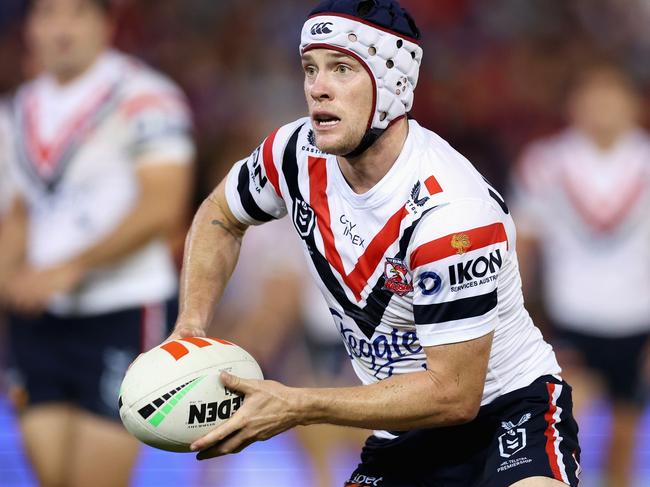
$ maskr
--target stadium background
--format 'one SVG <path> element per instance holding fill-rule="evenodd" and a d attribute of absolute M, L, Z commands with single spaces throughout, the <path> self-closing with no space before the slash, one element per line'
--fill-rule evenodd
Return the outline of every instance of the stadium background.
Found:
<path fill-rule="evenodd" d="M 534 138 L 551 132 L 563 123 L 562 100 L 574 68 L 603 52 L 624 63 L 634 75 L 644 95 L 644 113 L 650 105 L 650 28 L 650 0 L 403 0 L 423 32 L 424 59 L 413 115 L 425 126 L 438 132 L 471 160 L 499 188 L 504 191 L 522 145 Z M 198 150 L 195 197 L 197 206 L 235 160 L 245 156 L 272 129 L 305 113 L 297 48 L 300 28 L 311 3 L 297 0 L 125 0 L 119 1 L 117 46 L 141 58 L 172 77 L 184 88 L 193 109 Z M 196 465 L 192 457 L 144 451 L 133 485 L 144 486 L 181 485 L 204 485 L 211 477 L 234 478 L 232 486 L 285 486 L 307 474 L 309 467 L 290 434 L 256 446 L 235 457 Z M 20 13 L 23 0 L 0 0 L 0 94 L 10 93 L 32 70 L 21 39 Z M 33 479 L 22 456 L 14 421 L 2 391 L 2 369 L 0 364 L 0 485 L 33 485 Z M 607 409 L 595 403 L 581 425 L 586 486 L 591 485 L 600 468 L 607 427 Z M 637 453 L 637 476 L 639 485 L 650 485 L 650 427 L 647 416 L 638 434 L 642 440 Z M 342 452 L 336 467 L 342 481 L 355 461 L 356 452 Z"/>

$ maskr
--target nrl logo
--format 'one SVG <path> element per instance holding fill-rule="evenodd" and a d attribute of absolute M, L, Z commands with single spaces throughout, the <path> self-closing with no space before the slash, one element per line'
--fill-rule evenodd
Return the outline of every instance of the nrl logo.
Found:
<path fill-rule="evenodd" d="M 526 429 L 519 427 L 528 421 L 532 415 L 529 413 L 525 413 L 516 424 L 510 421 L 502 421 L 501 426 L 507 431 L 498 437 L 500 457 L 504 458 L 509 458 L 526 447 L 527 442 Z"/>
<path fill-rule="evenodd" d="M 452 248 L 456 249 L 458 255 L 463 255 L 471 246 L 471 242 L 469 236 L 465 234 L 457 234 L 452 237 L 450 244 Z"/>
<path fill-rule="evenodd" d="M 529 413 L 527 413 L 522 416 L 517 424 L 512 423 L 514 422 L 508 421 L 503 421 L 501 424 L 502 428 L 509 432 L 525 423 L 526 422 L 530 419 L 532 415 Z"/>
<path fill-rule="evenodd" d="M 400 296 L 404 296 L 413 290 L 408 273 L 408 269 L 401 259 L 391 258 L 386 258 L 386 261 L 384 271 L 385 282 L 382 288 Z"/>

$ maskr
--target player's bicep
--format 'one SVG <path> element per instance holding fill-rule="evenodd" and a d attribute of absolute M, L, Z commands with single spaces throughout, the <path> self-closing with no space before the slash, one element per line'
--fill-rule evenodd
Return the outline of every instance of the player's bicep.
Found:
<path fill-rule="evenodd" d="M 191 166 L 175 164 L 171 162 L 143 166 L 136 168 L 136 178 L 138 182 L 140 194 L 143 199 L 156 201 L 156 203 L 167 209 L 180 205 L 184 205 L 188 197 L 191 190 L 192 180 L 192 171 Z"/>
<path fill-rule="evenodd" d="M 445 396 L 451 401 L 457 402 L 459 408 L 467 409 L 468 420 L 474 416 L 480 407 L 493 337 L 493 331 L 478 338 L 457 343 L 434 346 L 424 347 L 427 360 L 427 372 L 434 385 L 445 390 Z"/>
<path fill-rule="evenodd" d="M 205 202 L 210 205 L 210 209 L 214 218 L 211 223 L 215 225 L 219 226 L 236 235 L 243 235 L 249 225 L 242 222 L 235 216 L 230 206 L 226 196 L 227 178 L 224 178 L 208 197 Z"/>

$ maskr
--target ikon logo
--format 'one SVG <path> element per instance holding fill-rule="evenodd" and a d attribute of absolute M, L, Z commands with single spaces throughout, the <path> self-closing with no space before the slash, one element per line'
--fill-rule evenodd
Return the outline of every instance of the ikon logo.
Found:
<path fill-rule="evenodd" d="M 293 208 L 293 220 L 296 228 L 301 237 L 305 238 L 309 236 L 313 229 L 315 221 L 313 209 L 305 202 L 299 199 L 296 199 Z"/>
<path fill-rule="evenodd" d="M 488 274 L 494 274 L 496 270 L 501 268 L 502 264 L 502 258 L 499 248 L 487 255 L 489 257 L 481 256 L 475 259 L 457 263 L 448 267 L 450 280 L 451 285 L 461 284 L 467 281 L 471 281 L 476 278 L 481 278 Z"/>
<path fill-rule="evenodd" d="M 328 34 L 332 32 L 332 30 L 328 27 L 333 25 L 333 23 L 331 22 L 320 22 L 322 23 L 317 23 L 312 26 L 311 29 L 311 35 Z"/>
<path fill-rule="evenodd" d="M 185 342 L 190 343 L 197 347 L 201 348 L 213 345 L 215 344 L 203 338 L 195 337 L 188 337 L 168 342 L 159 347 L 167 352 L 177 361 L 190 352 L 187 346 L 180 342 Z M 232 343 L 221 339 L 211 338 L 211 340 L 228 345 L 232 345 Z"/>

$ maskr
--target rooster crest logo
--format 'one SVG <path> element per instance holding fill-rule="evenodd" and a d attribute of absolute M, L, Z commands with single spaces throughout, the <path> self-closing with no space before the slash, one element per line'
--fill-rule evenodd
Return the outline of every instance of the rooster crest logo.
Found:
<path fill-rule="evenodd" d="M 469 236 L 465 234 L 457 234 L 452 237 L 451 242 L 451 247 L 455 249 L 459 255 L 463 255 L 471 246 L 471 242 Z"/>
<path fill-rule="evenodd" d="M 399 296 L 404 296 L 413 290 L 413 287 L 410 281 L 408 268 L 401 259 L 391 258 L 387 258 L 385 263 L 384 274 L 385 281 L 382 289 L 389 291 Z"/>

